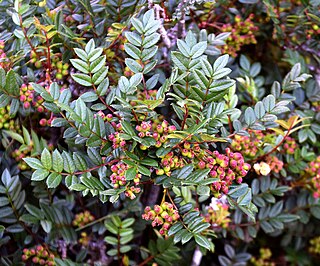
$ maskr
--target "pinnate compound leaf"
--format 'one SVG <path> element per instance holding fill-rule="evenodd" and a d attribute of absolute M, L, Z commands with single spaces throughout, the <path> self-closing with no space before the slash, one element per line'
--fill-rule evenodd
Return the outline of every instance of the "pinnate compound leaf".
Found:
<path fill-rule="evenodd" d="M 204 248 L 209 250 L 211 249 L 211 245 L 209 240 L 205 237 L 199 234 L 196 234 L 194 237 L 196 242 L 199 246 L 204 247 Z"/>

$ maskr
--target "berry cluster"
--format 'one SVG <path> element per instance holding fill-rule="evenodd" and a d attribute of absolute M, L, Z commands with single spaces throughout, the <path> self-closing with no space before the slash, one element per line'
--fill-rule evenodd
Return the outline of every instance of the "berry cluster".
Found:
<path fill-rule="evenodd" d="M 301 1 L 288 1 L 281 3 L 279 7 L 269 8 L 267 10 L 267 19 L 276 18 L 280 21 L 279 26 L 273 28 L 272 38 L 277 41 L 281 41 L 282 45 L 285 41 L 287 47 L 295 47 L 295 48 L 299 45 L 305 44 L 308 40 L 315 39 L 320 35 L 320 29 L 319 24 L 314 23 L 314 19 L 313 21 L 307 14 L 305 18 L 307 21 L 303 22 L 298 20 L 293 23 L 289 23 L 285 19 L 284 13 L 293 13 L 297 12 L 296 8 L 301 6 Z"/>
<path fill-rule="evenodd" d="M 155 205 L 153 209 L 149 206 L 146 207 L 142 216 L 143 219 L 152 221 L 152 225 L 153 227 L 157 226 L 161 226 L 161 228 L 159 231 L 161 235 L 167 235 L 167 233 L 169 229 L 179 218 L 180 217 L 178 211 L 174 209 L 174 207 L 171 203 L 165 202 L 164 202 L 160 205 Z"/>
<path fill-rule="evenodd" d="M 58 80 L 62 80 L 63 78 L 63 76 L 68 76 L 69 72 L 68 70 L 69 68 L 69 64 L 67 63 L 63 63 L 59 56 L 55 55 L 54 55 L 52 59 L 51 66 L 56 69 L 55 78 Z"/>
<path fill-rule="evenodd" d="M 114 119 L 113 118 L 112 114 L 105 115 L 102 113 L 98 113 L 104 120 L 111 121 L 110 124 L 111 124 L 115 131 L 114 133 L 109 135 L 108 138 L 113 143 L 112 145 L 113 149 L 120 148 L 118 147 L 124 148 L 126 145 L 126 140 L 120 137 L 120 133 L 124 133 L 123 130 L 121 123 L 117 123 L 113 121 L 110 120 Z"/>
<path fill-rule="evenodd" d="M 162 168 L 156 170 L 156 175 L 161 175 L 165 174 L 170 177 L 172 169 L 173 170 L 182 168 L 185 164 L 195 162 L 195 167 L 199 169 L 210 169 L 209 176 L 213 178 L 218 178 L 219 180 L 213 182 L 211 189 L 217 197 L 221 196 L 220 192 L 227 194 L 230 186 L 234 180 L 240 184 L 244 176 L 246 176 L 251 167 L 249 164 L 245 163 L 242 154 L 238 152 L 232 152 L 228 147 L 226 150 L 226 154 L 222 154 L 217 151 L 211 152 L 208 150 L 202 150 L 199 144 L 192 144 L 189 142 L 185 142 L 179 154 L 175 155 L 172 151 L 162 158 L 161 163 Z"/>
<path fill-rule="evenodd" d="M 222 25 L 221 30 L 223 32 L 231 32 L 231 34 L 228 38 L 225 45 L 222 48 L 222 54 L 227 53 L 234 57 L 238 56 L 237 55 L 237 51 L 239 51 L 243 45 L 254 44 L 258 43 L 257 42 L 255 38 L 254 34 L 258 29 L 259 28 L 253 24 L 255 23 L 251 20 L 254 18 L 254 14 L 250 14 L 248 18 L 244 20 L 238 15 L 235 18 L 235 23 L 233 24 L 230 23 Z"/>
<path fill-rule="evenodd" d="M 268 156 L 267 155 L 266 162 L 270 167 L 271 171 L 276 172 L 274 173 L 279 173 L 282 169 L 284 164 L 283 161 L 279 160 L 276 156 Z"/>
<path fill-rule="evenodd" d="M 81 232 L 80 237 L 78 241 L 82 246 L 87 247 L 89 244 L 91 239 L 90 236 L 88 236 L 86 232 Z"/>
<path fill-rule="evenodd" d="M 141 123 L 141 125 L 136 125 L 136 130 L 139 132 L 138 135 L 140 138 L 151 137 L 156 141 L 155 148 L 160 148 L 165 141 L 166 143 L 168 134 L 173 133 L 176 129 L 177 128 L 173 125 L 169 125 L 169 123 L 165 120 L 161 123 L 157 123 L 155 120 L 153 123 L 150 121 L 145 121 Z M 141 150 L 145 150 L 148 148 L 147 147 L 141 144 L 140 147 Z"/>
<path fill-rule="evenodd" d="M 28 249 L 25 248 L 23 251 L 22 260 L 25 262 L 31 262 L 35 265 L 41 265 L 54 266 L 55 264 L 54 260 L 55 256 L 55 255 L 48 250 L 47 249 L 47 248 L 41 245 L 38 245 L 38 246 L 34 248 Z"/>
<path fill-rule="evenodd" d="M 204 217 L 206 221 L 206 222 L 210 223 L 213 227 L 227 228 L 231 220 L 229 217 L 230 216 L 229 207 L 226 203 L 223 202 L 216 198 L 212 198 L 211 203 L 206 210 L 207 212 Z"/>
<path fill-rule="evenodd" d="M 259 148 L 262 144 L 263 133 L 259 131 L 255 131 L 249 136 L 245 136 L 235 135 L 231 145 L 232 150 L 240 152 L 240 150 L 243 155 L 243 156 L 249 159 L 256 157 L 259 151 Z"/>
<path fill-rule="evenodd" d="M 129 67 L 125 67 L 124 71 L 124 75 L 127 77 L 130 77 L 134 75 L 135 74 L 131 71 Z M 129 103 L 133 106 L 137 105 L 136 104 L 134 101 L 132 101 Z M 112 52 L 114 57 L 114 52 L 109 51 L 111 52 L 108 53 L 112 55 Z"/>
<path fill-rule="evenodd" d="M 152 99 L 156 99 L 157 90 L 149 90 L 145 91 L 138 91 L 137 94 L 137 100 L 134 100 L 129 103 L 133 106 L 136 106 L 139 101 L 143 101 Z"/>
<path fill-rule="evenodd" d="M 117 53 L 119 51 L 117 50 L 124 51 L 124 45 L 126 42 L 127 41 L 125 37 L 124 38 L 123 30 L 125 29 L 125 25 L 119 23 L 115 23 L 110 27 L 109 27 L 107 31 L 108 31 L 107 36 L 107 41 L 114 44 L 115 45 L 116 44 L 116 48 Z M 117 59 L 117 55 L 114 51 L 114 49 L 110 49 L 110 48 L 106 50 L 106 54 L 108 61 L 115 60 Z M 130 68 L 126 68 L 125 71 L 127 69 L 132 73 L 129 69 Z"/>
<path fill-rule="evenodd" d="M 40 95 L 36 95 L 34 89 L 31 84 L 22 84 L 20 88 L 20 100 L 23 104 L 24 109 L 29 109 L 32 105 L 38 113 L 43 113 L 47 111 L 44 107 L 43 104 L 44 100 Z M 51 124 L 52 118 L 50 119 L 49 119 L 44 118 L 40 119 L 39 124 L 42 126 L 46 126 Z"/>
<path fill-rule="evenodd" d="M 7 57 L 6 53 L 4 51 L 5 44 L 3 40 L 0 40 L 0 67 L 6 70 L 9 70 L 10 66 L 10 61 Z"/>
<path fill-rule="evenodd" d="M 288 137 L 287 137 L 283 145 L 284 150 L 286 154 L 292 154 L 290 155 L 294 154 L 296 148 L 297 150 L 298 146 L 294 138 Z"/>
<path fill-rule="evenodd" d="M 20 101 L 22 102 L 25 109 L 29 109 L 31 107 L 31 103 L 38 113 L 44 113 L 46 110 L 43 106 L 44 99 L 39 95 L 35 95 L 35 92 L 31 84 L 23 84 L 20 88 Z M 39 124 L 42 126 L 46 126 L 51 124 L 52 119 L 49 119 L 44 118 L 40 119 Z"/>
<path fill-rule="evenodd" d="M 282 34 L 278 31 L 280 30 L 276 28 L 274 28 L 273 37 L 275 39 L 279 38 L 279 35 L 288 36 L 288 40 L 290 40 L 294 45 L 301 44 L 303 40 L 304 41 L 311 40 L 309 39 L 316 38 L 320 35 L 320 29 L 318 25 L 314 24 L 309 25 L 312 27 L 306 27 L 306 26 L 299 28 L 301 29 L 296 30 L 294 30 L 298 28 L 285 27 L 287 26 L 283 23 L 280 27 Z"/>
<path fill-rule="evenodd" d="M 134 186 L 130 186 L 130 180 L 126 180 L 126 176 L 125 176 L 127 169 L 128 171 L 129 166 L 123 162 L 119 162 L 111 166 L 111 169 L 112 173 L 110 177 L 112 183 L 114 188 L 117 189 L 126 186 L 126 189 L 125 194 L 128 198 L 133 199 L 137 196 L 135 194 L 139 194 L 141 190 L 139 186 L 140 180 L 142 176 L 140 173 L 136 172 L 136 173 L 135 177 L 131 180 L 133 180 Z"/>
<path fill-rule="evenodd" d="M 124 191 L 125 196 L 131 199 L 132 200 L 136 198 L 136 194 L 137 194 L 141 192 L 141 188 L 136 186 L 127 186 L 126 189 L 125 193 Z"/>
<path fill-rule="evenodd" d="M 127 181 L 126 182 L 125 174 L 127 170 L 129 167 L 128 165 L 122 162 L 120 162 L 111 166 L 111 169 L 112 173 L 110 177 L 112 183 L 114 188 L 117 189 L 121 187 L 126 185 Z"/>
<path fill-rule="evenodd" d="M 45 126 L 50 126 L 52 122 L 53 118 L 54 117 L 47 119 L 48 118 L 44 118 L 40 119 L 39 124 L 44 127 Z"/>
<path fill-rule="evenodd" d="M 162 168 L 157 169 L 156 172 L 157 175 L 162 175 L 167 174 L 165 175 L 169 176 L 171 175 L 171 171 L 182 168 L 185 164 L 183 159 L 181 156 L 179 157 L 175 155 L 175 157 L 173 152 L 169 152 L 168 154 L 164 156 L 161 160 L 161 164 Z"/>
<path fill-rule="evenodd" d="M 22 102 L 25 109 L 29 109 L 33 100 L 34 96 L 34 90 L 31 84 L 27 85 L 26 84 L 22 84 L 22 86 L 20 88 L 20 101 Z"/>
<path fill-rule="evenodd" d="M 35 51 L 31 51 L 30 54 L 30 63 L 33 63 L 34 64 L 36 68 L 40 68 L 42 65 L 42 63 L 38 60 L 38 56 L 36 52 Z"/>
<path fill-rule="evenodd" d="M 28 157 L 33 149 L 33 142 L 31 141 L 29 145 L 24 145 L 19 148 L 20 149 L 15 149 L 12 153 L 12 157 L 15 159 L 18 164 L 18 168 L 23 171 L 29 168 L 28 167 L 28 166 L 24 160 L 21 159 Z"/>
<path fill-rule="evenodd" d="M 64 76 L 68 76 L 69 72 L 68 70 L 69 68 L 69 64 L 67 63 L 63 63 L 63 62 L 60 55 L 54 54 L 52 56 L 51 54 L 50 62 L 52 70 L 51 73 L 55 75 L 56 80 L 62 80 Z M 35 51 L 31 51 L 30 56 L 30 62 L 33 63 L 36 68 L 39 69 L 43 67 L 47 68 L 46 64 L 48 64 L 47 59 L 47 51 L 45 50 L 43 51 L 37 51 L 37 54 Z M 42 57 L 45 60 L 41 60 Z"/>
<path fill-rule="evenodd" d="M 99 116 L 105 121 L 111 122 L 113 120 L 113 116 L 112 114 L 108 114 L 106 115 L 101 111 L 97 112 L 94 116 L 96 117 L 97 115 Z M 116 127 L 116 123 L 114 122 L 110 123 L 112 124 L 115 129 Z"/>
<path fill-rule="evenodd" d="M 309 241 L 310 245 L 308 250 L 310 251 L 308 252 L 315 254 L 320 255 L 320 236 L 316 236 L 318 237 L 315 237 Z"/>
<path fill-rule="evenodd" d="M 88 211 L 86 211 L 76 214 L 74 220 L 72 222 L 73 226 L 80 227 L 82 227 L 89 223 L 94 221 L 95 217 Z"/>
<path fill-rule="evenodd" d="M 313 24 L 312 23 L 311 28 L 305 30 L 307 40 L 308 39 L 310 39 L 315 36 L 320 35 L 320 29 L 319 25 L 315 24 Z"/>
<path fill-rule="evenodd" d="M 310 162 L 305 170 L 305 171 L 311 178 L 311 183 L 313 191 L 313 196 L 316 198 L 320 198 L 320 157 L 319 155 L 316 159 L 316 160 Z"/>
<path fill-rule="evenodd" d="M 19 129 L 18 125 L 16 125 L 14 120 L 10 118 L 9 111 L 10 113 L 10 107 L 8 104 L 6 107 L 0 108 L 0 129 L 13 130 L 17 130 Z"/>
<path fill-rule="evenodd" d="M 250 164 L 244 162 L 244 159 L 241 153 L 235 152 L 234 154 L 228 147 L 226 150 L 226 155 L 221 154 L 217 151 L 213 151 L 212 156 L 208 156 L 206 159 L 206 168 L 209 168 L 211 170 L 209 174 L 212 178 L 218 178 L 221 180 L 216 181 L 212 184 L 212 188 L 213 192 L 217 194 L 216 196 L 220 196 L 220 192 L 227 194 L 229 190 L 229 186 L 231 185 L 234 180 L 238 183 L 242 183 L 242 179 L 246 176 L 251 167 Z"/>
<path fill-rule="evenodd" d="M 272 254 L 271 250 L 267 248 L 260 248 L 259 253 L 260 253 L 260 257 L 259 258 L 251 257 L 250 261 L 251 265 L 256 266 L 273 266 L 277 265 L 275 263 L 270 261 Z"/>

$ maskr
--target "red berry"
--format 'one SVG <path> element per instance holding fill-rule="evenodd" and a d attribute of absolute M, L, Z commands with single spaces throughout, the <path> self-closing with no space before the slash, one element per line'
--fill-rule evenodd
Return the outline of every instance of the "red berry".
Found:
<path fill-rule="evenodd" d="M 46 126 L 47 124 L 47 119 L 43 118 L 39 121 L 39 124 L 42 126 Z"/>

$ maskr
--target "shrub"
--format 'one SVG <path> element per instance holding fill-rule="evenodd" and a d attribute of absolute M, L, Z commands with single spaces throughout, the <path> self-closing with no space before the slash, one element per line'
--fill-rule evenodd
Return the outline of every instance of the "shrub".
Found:
<path fill-rule="evenodd" d="M 164 265 L 204 265 L 213 261 L 214 265 L 267 265 L 286 264 L 310 265 L 317 262 L 318 253 L 320 198 L 319 111 L 319 11 L 317 2 L 263 1 L 216 2 L 194 1 L 88 1 L 4 1 L 0 3 L 2 17 L 0 51 L 0 132 L 1 136 L 0 227 L 0 251 L 2 264 L 53 265 L 145 265 L 153 263 Z"/>

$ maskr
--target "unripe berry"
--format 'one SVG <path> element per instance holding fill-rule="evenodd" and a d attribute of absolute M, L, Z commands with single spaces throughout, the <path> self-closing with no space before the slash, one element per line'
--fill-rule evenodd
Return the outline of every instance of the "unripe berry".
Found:
<path fill-rule="evenodd" d="M 156 129 L 157 132 L 161 134 L 163 133 L 163 127 L 160 125 L 158 125 Z"/>
<path fill-rule="evenodd" d="M 20 101 L 25 102 L 27 97 L 25 96 L 27 95 L 21 95 L 20 97 Z"/>
<path fill-rule="evenodd" d="M 39 124 L 42 126 L 46 126 L 47 124 L 47 119 L 43 118 L 39 121 Z"/>
<path fill-rule="evenodd" d="M 39 2 L 38 5 L 40 7 L 45 7 L 46 5 L 46 0 Z"/>
<path fill-rule="evenodd" d="M 30 57 L 32 58 L 36 58 L 37 56 L 35 52 L 33 51 L 30 52 Z"/>
<path fill-rule="evenodd" d="M 39 106 L 38 108 L 37 106 L 37 111 L 41 113 L 44 112 L 44 107 L 43 106 Z"/>
<path fill-rule="evenodd" d="M 200 161 L 198 162 L 198 166 L 200 169 L 204 169 L 206 167 L 206 163 L 204 161 Z"/>
<path fill-rule="evenodd" d="M 40 61 L 36 61 L 35 63 L 35 67 L 39 69 L 40 68 L 42 67 L 42 62 Z"/>
<path fill-rule="evenodd" d="M 156 214 L 158 214 L 162 213 L 163 210 L 161 206 L 157 205 L 154 206 L 154 212 L 155 210 Z"/>
<path fill-rule="evenodd" d="M 164 170 L 162 169 L 157 169 L 156 172 L 157 175 L 163 175 L 164 174 Z"/>
<path fill-rule="evenodd" d="M 161 214 L 161 217 L 165 219 L 169 216 L 167 212 L 165 211 L 164 210 Z"/>
<path fill-rule="evenodd" d="M 59 69 L 62 69 L 63 67 L 63 65 L 61 61 L 60 61 L 56 63 L 56 67 Z"/>
<path fill-rule="evenodd" d="M 182 155 L 184 156 L 188 156 L 189 150 L 185 149 L 182 150 Z"/>
<path fill-rule="evenodd" d="M 172 125 L 168 127 L 168 133 L 173 133 L 176 129 L 177 128 L 173 125 Z"/>
<path fill-rule="evenodd" d="M 188 149 L 187 150 L 191 148 L 191 144 L 187 142 L 185 142 L 184 145 L 184 149 Z"/>
<path fill-rule="evenodd" d="M 24 105 L 25 110 L 26 109 L 30 108 L 30 102 L 24 102 L 23 107 Z"/>

